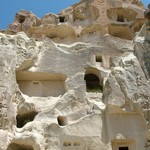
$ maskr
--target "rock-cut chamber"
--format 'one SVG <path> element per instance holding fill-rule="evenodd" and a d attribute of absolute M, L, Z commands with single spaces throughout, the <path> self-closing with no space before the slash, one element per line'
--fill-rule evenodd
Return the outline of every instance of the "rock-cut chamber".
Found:
<path fill-rule="evenodd" d="M 28 95 L 28 96 L 43 97 L 53 96 L 56 97 L 64 94 L 66 90 L 65 89 L 65 84 L 66 76 L 61 74 L 53 74 L 37 72 L 36 73 L 34 72 L 18 71 L 16 74 L 16 79 L 20 89 L 22 93 Z"/>
<path fill-rule="evenodd" d="M 18 128 L 22 128 L 26 123 L 33 121 L 35 117 L 38 113 L 33 111 L 34 112 L 30 112 L 25 114 L 18 114 L 16 117 L 17 122 L 17 126 Z"/>
<path fill-rule="evenodd" d="M 123 147 L 119 147 L 119 150 L 129 150 L 127 146 Z"/>
<path fill-rule="evenodd" d="M 19 144 L 13 143 L 12 143 L 8 146 L 7 150 L 35 150 L 31 147 L 33 146 Z"/>
<path fill-rule="evenodd" d="M 86 74 L 84 78 L 84 79 L 86 82 L 86 88 L 87 92 L 102 92 L 102 88 L 103 88 L 101 84 L 100 83 L 98 76 L 94 75 L 96 74 L 88 73 L 90 74 Z"/>

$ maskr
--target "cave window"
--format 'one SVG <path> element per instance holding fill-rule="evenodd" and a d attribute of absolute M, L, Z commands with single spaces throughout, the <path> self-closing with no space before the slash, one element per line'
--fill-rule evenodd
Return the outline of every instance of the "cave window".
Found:
<path fill-rule="evenodd" d="M 65 142 L 64 141 L 63 146 L 68 147 L 66 146 L 71 146 L 71 142 Z"/>
<path fill-rule="evenodd" d="M 82 144 L 79 142 L 74 142 L 74 146 L 80 146 Z"/>
<path fill-rule="evenodd" d="M 99 67 L 103 67 L 103 57 L 100 55 L 95 55 L 95 59 L 96 65 L 97 67 L 101 66 Z"/>
<path fill-rule="evenodd" d="M 25 20 L 25 16 L 20 16 L 19 19 L 19 23 L 23 23 Z"/>
<path fill-rule="evenodd" d="M 86 88 L 87 92 L 102 92 L 102 86 L 100 84 L 99 78 L 94 74 L 86 74 L 84 78 L 84 79 L 86 82 Z"/>
<path fill-rule="evenodd" d="M 12 143 L 8 146 L 7 150 L 34 150 L 32 146 L 26 145 L 22 145 L 14 143 Z"/>
<path fill-rule="evenodd" d="M 129 148 L 127 147 L 119 147 L 119 150 L 129 150 Z"/>
<path fill-rule="evenodd" d="M 117 15 L 117 21 L 120 22 L 124 22 L 124 19 L 123 15 Z"/>
<path fill-rule="evenodd" d="M 23 114 L 19 115 L 19 113 L 16 118 L 17 122 L 17 126 L 18 128 L 22 128 L 26 123 L 33 121 L 35 117 L 37 114 L 37 112 L 29 112 L 31 113 Z"/>
<path fill-rule="evenodd" d="M 63 23 L 64 21 L 65 23 L 65 17 L 63 16 L 59 16 L 59 22 Z"/>
<path fill-rule="evenodd" d="M 58 116 L 57 119 L 58 123 L 60 126 L 64 126 L 67 125 L 67 118 L 64 116 Z"/>
<path fill-rule="evenodd" d="M 96 58 L 96 62 L 102 62 L 102 56 L 95 56 Z"/>

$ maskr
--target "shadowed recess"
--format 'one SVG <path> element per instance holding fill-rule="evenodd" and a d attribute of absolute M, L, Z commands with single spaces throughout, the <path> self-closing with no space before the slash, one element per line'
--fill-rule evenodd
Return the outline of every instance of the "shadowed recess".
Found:
<path fill-rule="evenodd" d="M 16 118 L 17 122 L 17 126 L 18 128 L 22 128 L 23 126 L 29 122 L 33 121 L 35 117 L 38 113 L 33 111 L 34 112 L 30 112 L 26 114 L 21 114 L 23 115 L 18 114 Z"/>
<path fill-rule="evenodd" d="M 26 145 L 22 145 L 14 143 L 12 143 L 8 146 L 7 150 L 34 150 L 32 146 Z"/>

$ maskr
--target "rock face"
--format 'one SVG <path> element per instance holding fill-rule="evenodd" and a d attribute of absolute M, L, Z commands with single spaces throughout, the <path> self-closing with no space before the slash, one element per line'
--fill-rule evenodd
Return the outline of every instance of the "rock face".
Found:
<path fill-rule="evenodd" d="M 145 21 L 143 13 L 144 13 L 144 7 L 142 3 L 138 0 L 119 0 L 115 1 L 109 0 L 83 0 L 78 3 L 62 11 L 59 15 L 51 14 L 47 14 L 40 19 L 36 17 L 33 13 L 25 11 L 21 11 L 17 13 L 15 19 L 14 23 L 10 24 L 7 29 L 6 33 L 14 33 L 24 31 L 29 37 L 33 37 L 39 40 L 41 40 L 46 37 L 53 39 L 54 42 L 60 43 L 72 43 L 80 41 L 89 42 L 94 39 L 98 41 L 100 37 L 103 37 L 107 33 L 111 34 L 110 35 L 125 39 L 132 40 L 135 32 L 139 31 Z"/>
<path fill-rule="evenodd" d="M 145 73 L 145 77 L 146 75 L 147 79 L 150 78 L 150 60 L 149 62 L 150 54 L 150 49 L 149 45 L 150 39 L 150 31 L 149 33 L 150 27 L 150 3 L 148 6 L 149 9 L 144 12 L 145 18 L 146 18 L 146 22 L 141 32 L 136 36 L 134 40 L 135 50 L 134 52 L 137 57 L 139 60 L 142 68 Z"/>
<path fill-rule="evenodd" d="M 17 13 L 16 14 L 15 18 L 14 23 L 10 24 L 8 27 L 8 31 L 13 32 L 11 33 L 16 33 L 22 31 L 27 32 L 29 28 L 33 27 L 34 26 L 38 26 L 42 23 L 40 21 L 33 13 L 25 11 L 21 11 Z"/>
<path fill-rule="evenodd" d="M 125 1 L 120 0 L 116 1 L 110 0 L 105 1 L 101 0 L 82 0 L 82 1 L 62 11 L 59 15 L 53 14 L 47 14 L 40 19 L 30 12 L 22 11 L 16 14 L 15 20 L 4 33 L 0 33 L 0 114 L 0 150 L 101 150 L 145 150 L 150 149 L 150 82 L 149 62 L 150 32 L 144 23 L 145 19 L 143 18 L 144 8 L 140 1 Z M 133 35 L 138 31 L 135 36 Z"/>

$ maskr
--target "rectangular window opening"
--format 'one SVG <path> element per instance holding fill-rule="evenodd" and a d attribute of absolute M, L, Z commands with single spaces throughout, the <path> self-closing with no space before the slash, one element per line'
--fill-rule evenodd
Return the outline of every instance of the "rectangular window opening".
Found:
<path fill-rule="evenodd" d="M 96 56 L 96 62 L 102 62 L 102 56 Z"/>
<path fill-rule="evenodd" d="M 127 147 L 119 147 L 119 150 L 128 150 L 130 149 L 126 146 Z"/>
<path fill-rule="evenodd" d="M 117 17 L 117 21 L 120 22 L 124 22 L 124 18 L 123 15 L 118 15 Z"/>

